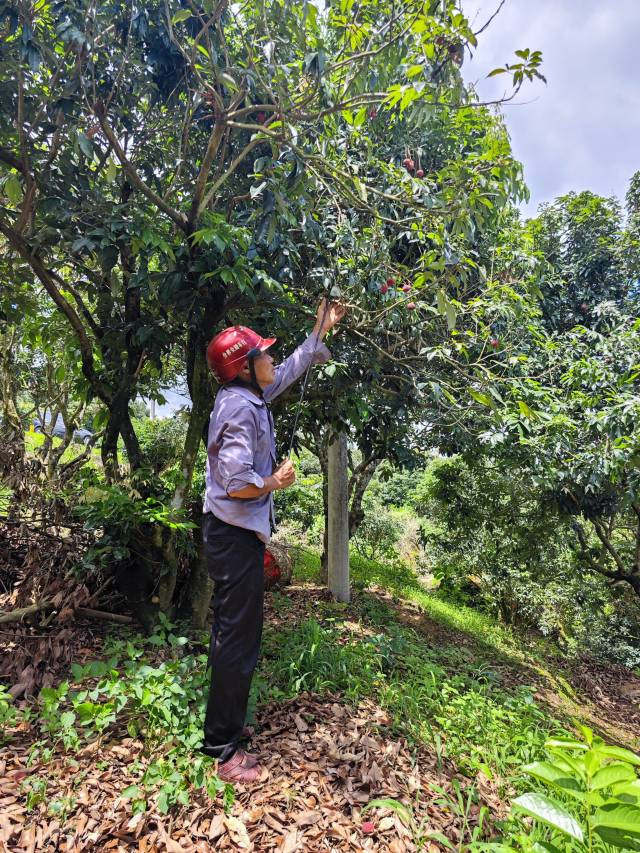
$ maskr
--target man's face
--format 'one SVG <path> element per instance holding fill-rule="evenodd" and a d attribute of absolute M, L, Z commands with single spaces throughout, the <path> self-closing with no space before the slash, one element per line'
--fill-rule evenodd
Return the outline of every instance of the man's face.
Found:
<path fill-rule="evenodd" d="M 257 381 L 261 388 L 265 388 L 272 384 L 275 379 L 275 369 L 273 357 L 267 352 L 263 352 L 254 359 L 255 372 Z M 248 362 L 242 368 L 240 375 L 245 381 L 250 381 L 251 377 Z"/>

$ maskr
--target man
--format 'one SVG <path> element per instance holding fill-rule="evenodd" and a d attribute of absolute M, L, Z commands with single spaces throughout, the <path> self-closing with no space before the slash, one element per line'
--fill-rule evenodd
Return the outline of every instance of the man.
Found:
<path fill-rule="evenodd" d="M 203 523 L 203 539 L 209 574 L 215 583 L 211 647 L 209 657 L 212 674 L 206 713 L 203 752 L 218 759 L 218 777 L 225 781 L 247 783 L 257 780 L 262 771 L 256 759 L 237 745 L 248 733 L 244 726 L 251 681 L 259 655 L 263 619 L 264 551 L 274 526 L 273 491 L 291 486 L 296 476 L 289 458 L 276 467 L 274 427 L 268 403 L 298 379 L 312 363 L 326 363 L 331 354 L 322 341 L 329 330 L 344 316 L 345 310 L 340 304 L 321 302 L 312 334 L 277 367 L 268 351 L 276 339 L 265 339 L 246 327 L 236 326 L 224 330 L 211 340 L 207 350 L 207 362 L 223 386 L 218 393 L 210 420 Z"/>

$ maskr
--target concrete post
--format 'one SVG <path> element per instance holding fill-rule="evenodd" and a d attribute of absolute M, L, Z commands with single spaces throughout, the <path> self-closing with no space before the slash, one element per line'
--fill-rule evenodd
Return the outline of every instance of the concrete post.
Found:
<path fill-rule="evenodd" d="M 339 434 L 330 445 L 328 449 L 328 582 L 329 590 L 337 601 L 350 602 L 349 563 L 349 528 L 347 435 Z"/>

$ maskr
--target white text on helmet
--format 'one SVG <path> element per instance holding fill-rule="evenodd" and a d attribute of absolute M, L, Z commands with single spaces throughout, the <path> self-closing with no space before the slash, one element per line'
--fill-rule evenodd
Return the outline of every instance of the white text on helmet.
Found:
<path fill-rule="evenodd" d="M 243 342 L 239 342 L 226 349 L 222 354 L 223 358 L 228 358 L 231 354 L 239 349 L 243 346 Z"/>

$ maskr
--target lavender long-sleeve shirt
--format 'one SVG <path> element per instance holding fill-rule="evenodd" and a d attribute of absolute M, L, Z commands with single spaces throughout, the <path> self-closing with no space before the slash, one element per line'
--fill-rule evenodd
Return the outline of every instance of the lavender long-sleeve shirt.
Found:
<path fill-rule="evenodd" d="M 325 363 L 331 356 L 329 349 L 312 334 L 287 358 L 275 368 L 276 377 L 273 383 L 264 389 L 263 400 L 247 388 L 236 386 L 223 387 L 217 394 L 209 425 L 204 512 L 211 512 L 222 521 L 254 531 L 262 541 L 268 542 L 271 534 L 271 520 L 275 522 L 272 493 L 249 499 L 232 498 L 228 495 L 252 483 L 261 489 L 264 485 L 264 478 L 272 474 L 276 466 L 276 453 L 273 420 L 266 404 L 279 395 L 304 373 L 310 363 Z"/>

